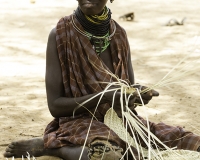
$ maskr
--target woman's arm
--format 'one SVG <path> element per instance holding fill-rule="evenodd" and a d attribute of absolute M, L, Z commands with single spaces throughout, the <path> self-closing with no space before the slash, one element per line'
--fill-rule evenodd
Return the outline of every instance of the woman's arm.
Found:
<path fill-rule="evenodd" d="M 99 93 L 90 94 L 85 96 L 74 98 L 65 97 L 63 81 L 62 76 L 62 72 L 58 55 L 56 43 L 56 30 L 55 28 L 50 32 L 47 45 L 46 56 L 46 74 L 45 78 L 47 97 L 48 107 L 53 117 L 61 117 L 72 116 L 73 114 L 74 109 L 80 104 L 85 101 L 93 97 Z M 112 103 L 113 95 L 114 91 L 112 92 L 106 92 L 102 98 L 100 104 L 107 103 Z M 85 104 L 84 105 L 87 109 L 91 109 L 96 106 L 99 101 L 100 95 L 95 98 L 94 98 Z M 121 111 L 120 104 L 120 99 L 121 93 L 117 92 L 115 96 L 115 102 L 114 109 L 118 110 L 120 109 Z M 128 65 L 131 83 L 134 83 L 134 78 L 132 66 L 130 57 L 128 63 Z M 80 114 L 86 111 L 86 109 L 82 107 L 75 112 L 76 114 Z M 132 99 L 134 100 L 134 95 Z M 132 100 L 131 103 L 133 103 Z"/>
<path fill-rule="evenodd" d="M 46 74 L 45 78 L 47 97 L 48 107 L 53 117 L 62 117 L 71 116 L 73 115 L 73 111 L 78 105 L 92 97 L 96 95 L 97 94 L 92 94 L 76 98 L 69 98 L 65 97 L 64 88 L 60 63 L 57 51 L 56 42 L 56 29 L 54 29 L 50 32 L 47 45 L 46 56 Z M 100 96 L 98 96 L 84 105 L 86 108 L 90 109 L 94 107 L 95 107 L 99 100 Z M 76 111 L 76 115 L 82 113 L 86 111 L 82 106 L 81 108 Z M 103 98 L 100 103 L 105 103 L 107 98 L 103 97 Z"/>
<path fill-rule="evenodd" d="M 131 84 L 135 84 L 134 75 L 133 66 L 132 68 L 131 54 L 130 49 L 129 47 L 128 60 L 128 68 L 129 80 Z"/>

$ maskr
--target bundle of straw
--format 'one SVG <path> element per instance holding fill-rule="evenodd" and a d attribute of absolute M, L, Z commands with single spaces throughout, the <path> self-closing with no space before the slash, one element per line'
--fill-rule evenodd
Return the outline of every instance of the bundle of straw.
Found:
<path fill-rule="evenodd" d="M 107 87 L 102 92 L 82 103 L 77 106 L 74 111 L 75 112 L 78 108 L 83 107 L 85 103 L 98 96 L 101 95 L 101 97 L 96 107 L 95 112 L 103 96 L 106 92 L 111 92 L 115 91 L 113 95 L 113 102 L 111 108 L 107 112 L 104 118 L 104 123 L 116 133 L 123 140 L 128 144 L 127 149 L 123 155 L 127 154 L 129 150 L 135 160 L 137 159 L 131 149 L 132 145 L 137 151 L 140 159 L 157 160 L 200 160 L 200 153 L 193 151 L 179 150 L 175 150 L 175 148 L 170 148 L 160 141 L 155 135 L 151 133 L 148 124 L 148 117 L 146 114 L 147 127 L 142 124 L 138 118 L 128 107 L 129 99 L 136 91 L 140 97 L 143 106 L 145 107 L 142 100 L 141 95 L 153 89 L 169 85 L 175 83 L 186 76 L 188 76 L 196 72 L 197 69 L 200 69 L 200 65 L 197 66 L 200 60 L 195 60 L 185 64 L 185 60 L 189 57 L 185 57 L 166 74 L 160 81 L 153 85 L 141 91 L 139 91 L 135 85 L 130 85 L 124 80 L 119 79 L 118 77 L 109 71 L 108 71 L 103 67 L 103 63 L 101 66 L 96 66 L 91 60 L 91 64 L 99 70 L 110 74 L 112 78 L 117 81 L 108 83 L 107 82 Z M 113 109 L 114 105 L 114 99 L 116 92 L 121 92 L 121 104 L 122 118 L 119 118 L 117 114 Z M 143 148 L 138 141 L 138 137 L 135 135 L 139 135 L 147 147 L 148 149 Z M 158 145 L 163 147 L 165 151 L 160 151 Z M 131 131 L 131 137 L 127 130 L 128 126 Z M 89 128 L 92 124 L 93 118 L 95 118 L 93 113 L 91 113 L 93 116 Z M 89 129 L 87 134 L 86 141 L 89 134 Z M 79 159 L 80 160 L 83 152 L 83 149 Z M 125 98 L 126 101 L 124 105 L 123 100 Z M 99 83 L 106 83 L 104 82 L 96 82 Z M 112 86 L 115 86 L 113 90 Z M 84 148 L 86 140 L 83 147 Z"/>
<path fill-rule="evenodd" d="M 155 160 L 200 160 L 200 153 L 195 151 L 183 150 L 176 150 L 169 148 L 156 138 L 153 134 L 149 132 L 147 128 L 140 123 L 136 123 L 138 122 L 138 120 L 134 119 L 130 113 L 128 112 L 124 113 L 125 116 L 128 122 L 132 124 L 129 126 L 133 127 L 131 130 L 138 133 L 146 143 L 148 147 L 148 149 L 142 147 L 138 142 L 134 136 L 134 132 L 132 138 L 125 128 L 125 127 L 122 119 L 118 117 L 117 113 L 111 108 L 107 112 L 104 118 L 104 123 L 111 129 L 124 141 L 128 144 L 128 148 L 129 150 L 131 146 L 137 149 L 138 153 L 139 156 L 140 154 L 142 159 Z M 141 128 L 147 132 L 148 132 L 149 136 L 155 140 L 153 142 L 155 146 L 156 144 L 157 146 L 156 141 L 160 144 L 165 148 L 165 151 L 160 151 L 158 148 L 154 149 L 152 147 L 148 141 L 149 141 L 148 137 L 147 136 L 145 140 L 145 136 L 144 132 L 142 132 Z M 133 158 L 136 159 L 133 153 L 132 154 Z"/>

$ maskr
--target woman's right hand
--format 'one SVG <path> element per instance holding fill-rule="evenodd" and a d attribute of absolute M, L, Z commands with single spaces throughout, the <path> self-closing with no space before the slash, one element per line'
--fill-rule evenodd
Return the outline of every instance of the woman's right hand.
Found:
<path fill-rule="evenodd" d="M 126 104 L 126 100 L 125 95 L 126 97 L 130 96 L 127 94 L 127 95 L 122 94 L 124 95 L 121 95 L 121 91 L 120 90 L 116 92 L 114 91 L 110 92 L 106 92 L 104 96 L 108 104 L 109 103 L 112 107 L 113 105 L 113 109 L 115 110 L 119 117 L 122 117 L 121 110 L 122 112 L 122 108 L 125 112 L 126 111 L 126 107 L 124 107 Z M 127 106 L 132 110 L 137 106 L 134 104 L 136 99 L 137 94 L 135 93 L 133 93 L 130 97 L 128 102 Z M 123 96 L 122 98 L 120 97 Z M 123 108 L 122 107 L 123 105 Z"/>

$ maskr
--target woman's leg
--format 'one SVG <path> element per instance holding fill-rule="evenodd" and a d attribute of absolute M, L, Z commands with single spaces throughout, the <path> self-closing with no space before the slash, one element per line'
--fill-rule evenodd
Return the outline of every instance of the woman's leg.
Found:
<path fill-rule="evenodd" d="M 160 123 L 156 124 L 151 122 L 149 122 L 150 129 L 153 134 L 158 138 L 166 145 L 171 148 L 174 147 L 175 147 L 178 149 L 191 150 L 195 151 L 199 151 L 200 143 L 200 136 L 194 134 L 194 133 L 187 131 L 183 131 L 185 130 L 181 127 L 177 126 L 176 127 L 164 124 L 165 123 Z M 139 117 L 143 124 L 145 124 L 147 127 L 147 122 L 143 118 Z"/>
<path fill-rule="evenodd" d="M 14 142 L 13 142 L 10 144 L 8 146 L 5 151 L 4 156 L 5 157 L 9 158 L 10 157 L 21 158 L 23 154 L 24 158 L 25 156 L 26 158 L 27 152 L 32 156 L 36 157 L 45 156 L 45 155 L 59 157 L 66 160 L 78 160 L 81 152 L 82 151 L 82 147 L 76 146 L 78 147 L 71 147 L 67 146 L 59 148 L 53 149 L 45 149 L 44 147 L 44 143 L 43 138 L 32 138 L 34 139 L 26 140 L 22 140 Z M 88 160 L 87 153 L 87 146 L 84 150 L 81 160 Z"/>

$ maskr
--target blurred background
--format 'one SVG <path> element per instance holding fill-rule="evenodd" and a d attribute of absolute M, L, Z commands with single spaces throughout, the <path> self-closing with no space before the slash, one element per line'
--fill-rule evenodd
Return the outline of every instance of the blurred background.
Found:
<path fill-rule="evenodd" d="M 176 0 L 170 0 L 166 1 L 160 0 L 128 0 L 124 1 L 116 0 L 111 4 L 108 0 L 108 6 L 111 10 L 113 19 L 117 21 L 126 30 L 130 44 L 132 57 L 132 61 L 135 74 L 136 82 L 148 86 L 156 83 L 163 77 L 182 59 L 187 56 L 184 62 L 192 64 L 192 67 L 186 68 L 189 70 L 194 70 L 195 73 L 180 79 L 175 83 L 162 88 L 157 89 L 160 93 L 159 97 L 152 100 L 147 109 L 138 108 L 138 113 L 143 116 L 147 110 L 150 121 L 160 122 L 162 121 L 168 124 L 175 125 L 179 125 L 189 130 L 199 133 L 199 126 L 200 100 L 198 92 L 200 88 L 200 74 L 199 70 L 200 46 L 200 0 L 192 0 L 188 1 Z M 77 0 L 0 0 L 0 159 L 3 158 L 2 154 L 7 144 L 14 140 L 25 139 L 35 137 L 42 136 L 46 126 L 52 119 L 47 107 L 45 87 L 44 79 L 45 75 L 45 66 L 46 48 L 49 32 L 55 27 L 58 20 L 62 17 L 73 13 L 77 6 Z M 131 12 L 135 13 L 133 21 L 120 20 L 119 17 Z M 175 20 L 181 23 L 182 19 L 186 18 L 183 25 L 171 24 L 170 20 Z"/>

